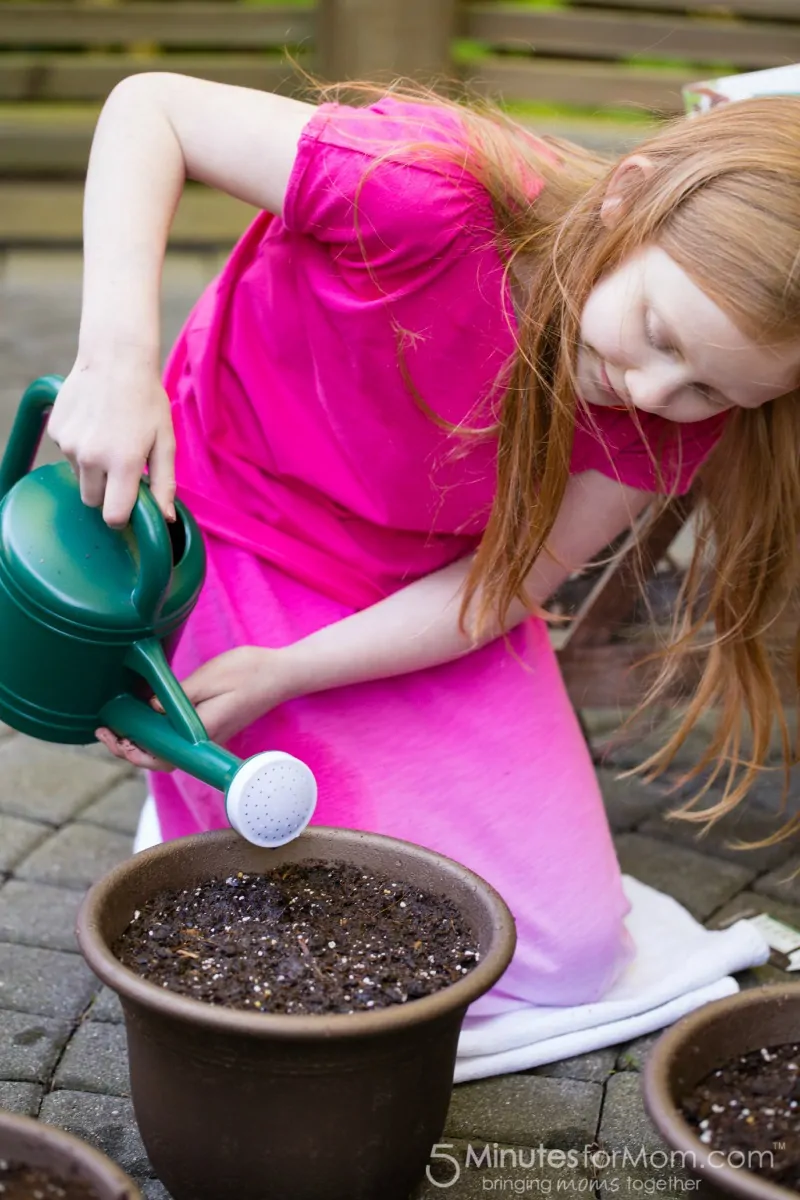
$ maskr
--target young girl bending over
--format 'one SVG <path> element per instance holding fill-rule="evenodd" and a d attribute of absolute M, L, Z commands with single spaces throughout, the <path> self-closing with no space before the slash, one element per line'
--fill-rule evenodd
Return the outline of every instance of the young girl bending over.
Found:
<path fill-rule="evenodd" d="M 683 494 L 697 475 L 704 492 L 704 515 L 682 623 L 663 681 L 686 647 L 679 635 L 713 621 L 713 643 L 699 688 L 662 762 L 711 705 L 721 710 L 714 757 L 736 764 L 744 719 L 753 725 L 753 756 L 727 783 L 716 813 L 740 801 L 764 758 L 770 729 L 782 713 L 761 638 L 796 578 L 800 497 L 800 100 L 771 98 L 734 104 L 664 129 L 617 165 L 533 134 L 504 116 L 425 95 L 365 93 L 361 104 L 302 101 L 168 74 L 130 77 L 111 93 L 97 126 L 86 186 L 84 296 L 77 360 L 55 404 L 49 431 L 79 475 L 82 498 L 115 527 L 128 521 L 144 466 L 167 517 L 176 489 L 206 533 L 209 574 L 172 662 L 211 737 L 243 756 L 268 748 L 287 750 L 312 766 L 320 789 L 315 821 L 406 838 L 463 862 L 500 890 L 517 918 L 518 948 L 504 979 L 479 1003 L 487 1015 L 519 1001 L 570 1006 L 602 997 L 634 952 L 623 923 L 628 907 L 592 763 L 559 673 L 540 608 L 563 580 L 605 548 L 657 494 Z M 159 285 L 170 222 L 187 176 L 221 189 L 262 209 L 190 315 L 160 378 Z M 150 784 L 163 840 L 225 825 L 222 794 L 99 730 L 111 752 L 151 771 Z M 699 555 L 715 554 L 710 587 L 700 591 Z"/>

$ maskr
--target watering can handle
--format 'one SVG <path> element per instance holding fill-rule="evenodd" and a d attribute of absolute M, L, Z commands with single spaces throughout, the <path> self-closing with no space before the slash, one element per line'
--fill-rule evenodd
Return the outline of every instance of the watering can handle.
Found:
<path fill-rule="evenodd" d="M 139 486 L 138 498 L 131 515 L 131 523 L 139 549 L 140 559 L 139 574 L 132 597 L 134 606 L 142 618 L 147 621 L 155 620 L 166 597 L 172 578 L 173 559 L 172 546 L 165 518 L 152 495 L 149 484 L 142 480 Z"/>
<path fill-rule="evenodd" d="M 4 496 L 31 468 L 44 432 L 48 415 L 54 404 L 64 378 L 52 375 L 38 378 L 26 389 L 19 406 L 0 468 L 0 497 Z"/>
<path fill-rule="evenodd" d="M 146 483 L 142 481 L 137 502 L 131 516 L 131 524 L 139 548 L 140 560 L 139 574 L 132 597 L 135 608 L 145 621 L 152 621 L 157 616 L 170 585 L 172 572 L 172 548 L 165 520 Z M 46 424 L 47 417 L 54 404 L 63 380 L 61 376 L 51 375 L 36 379 L 26 390 L 22 398 L 0 468 L 0 499 L 29 472 L 37 453 Z"/>

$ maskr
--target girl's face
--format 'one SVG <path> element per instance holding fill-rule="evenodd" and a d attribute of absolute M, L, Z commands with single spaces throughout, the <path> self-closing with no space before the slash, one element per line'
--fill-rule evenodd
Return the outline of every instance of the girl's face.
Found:
<path fill-rule="evenodd" d="M 698 422 L 730 408 L 755 408 L 792 390 L 800 381 L 800 341 L 773 346 L 757 345 L 742 334 L 726 315 L 661 248 L 652 244 L 626 261 L 597 284 L 589 296 L 582 315 L 577 366 L 579 393 L 588 403 L 621 408 L 634 407 L 679 422 Z"/>

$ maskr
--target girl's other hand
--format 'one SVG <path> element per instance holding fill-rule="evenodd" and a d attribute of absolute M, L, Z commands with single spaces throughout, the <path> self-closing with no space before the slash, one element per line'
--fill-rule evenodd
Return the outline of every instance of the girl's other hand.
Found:
<path fill-rule="evenodd" d="M 106 524 L 119 529 L 127 524 L 138 495 L 142 471 L 148 466 L 152 493 L 165 517 L 174 521 L 175 474 L 174 470 L 175 442 L 169 400 L 160 382 L 156 366 L 141 362 L 141 357 L 125 350 L 100 363 L 78 360 L 60 388 L 48 425 L 48 433 L 70 462 L 79 481 L 82 501 L 92 507 L 101 507 Z"/>
<path fill-rule="evenodd" d="M 208 661 L 182 682 L 183 689 L 195 707 L 212 741 L 224 746 L 240 731 L 293 695 L 290 676 L 290 657 L 284 650 L 245 646 L 224 653 Z M 105 727 L 96 731 L 97 738 L 117 757 L 143 769 L 169 771 L 174 769 L 171 765 L 149 754 L 126 739 L 118 737 Z M 157 711 L 164 711 L 156 699 L 150 702 Z"/>

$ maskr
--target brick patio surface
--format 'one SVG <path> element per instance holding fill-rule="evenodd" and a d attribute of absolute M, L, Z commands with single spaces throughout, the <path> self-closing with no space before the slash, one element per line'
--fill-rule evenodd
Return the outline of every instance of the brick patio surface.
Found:
<path fill-rule="evenodd" d="M 0 727 L 0 1106 L 70 1130 L 105 1151 L 136 1179 L 148 1200 L 168 1200 L 168 1193 L 154 1177 L 135 1125 L 130 1099 L 123 1017 L 117 998 L 101 987 L 78 953 L 73 932 L 76 913 L 87 886 L 128 855 L 143 795 L 142 780 L 99 748 L 50 747 Z M 585 1169 L 513 1167 L 512 1150 L 542 1146 L 564 1151 L 597 1145 L 609 1150 L 650 1151 L 661 1145 L 641 1106 L 640 1072 L 656 1035 L 540 1068 L 455 1087 L 444 1139 L 462 1164 L 469 1144 L 478 1152 L 487 1144 L 507 1151 L 503 1167 L 464 1170 L 458 1183 L 448 1189 L 425 1181 L 414 1200 L 445 1195 L 464 1200 L 496 1191 L 573 1190 L 636 1195 L 655 1188 L 660 1196 L 686 1195 L 672 1169 L 660 1175 L 632 1167 L 594 1177 Z M 718 824 L 711 835 L 698 842 L 694 826 L 664 820 L 671 802 L 662 788 L 616 777 L 636 751 L 621 751 L 598 771 L 623 870 L 675 897 L 710 928 L 742 912 L 765 911 L 800 926 L 800 879 L 786 879 L 798 865 L 791 840 L 766 850 L 734 851 L 726 844 L 732 839 L 754 840 L 776 830 L 779 782 L 761 784 L 747 810 Z M 0 291 L 3 300 L 0 441 L 5 439 L 21 391 L 37 374 L 67 372 L 74 354 L 79 300 L 78 256 L 16 253 L 5 258 Z M 197 293 L 217 267 L 213 255 L 170 259 L 164 283 L 164 345 L 168 344 Z M 743 988 L 794 978 L 769 965 L 738 976 Z M 585 713 L 586 724 L 598 744 L 610 724 L 608 713 Z M 430 1173 L 443 1184 L 451 1168 L 442 1162 Z M 788 807 L 797 811 L 800 788 L 797 780 Z M 700 732 L 687 752 L 696 755 L 703 739 Z"/>

